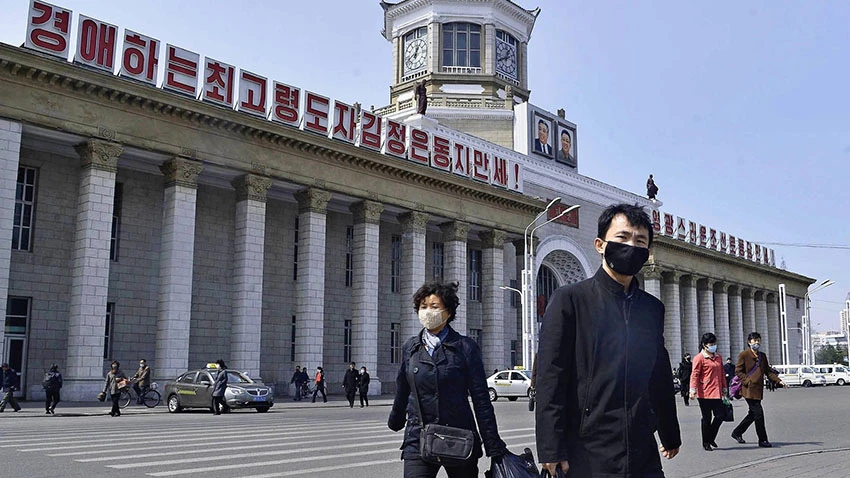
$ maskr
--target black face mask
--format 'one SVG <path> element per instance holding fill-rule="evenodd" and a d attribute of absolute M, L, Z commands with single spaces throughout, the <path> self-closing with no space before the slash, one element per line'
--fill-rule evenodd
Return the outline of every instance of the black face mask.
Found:
<path fill-rule="evenodd" d="M 649 249 L 644 247 L 637 247 L 622 243 L 608 241 L 604 254 L 604 259 L 608 266 L 615 272 L 628 276 L 633 276 L 638 273 L 649 258 Z"/>

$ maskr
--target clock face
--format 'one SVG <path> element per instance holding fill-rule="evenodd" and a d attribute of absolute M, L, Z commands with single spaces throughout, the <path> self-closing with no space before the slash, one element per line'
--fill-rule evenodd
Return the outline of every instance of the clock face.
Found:
<path fill-rule="evenodd" d="M 405 48 L 404 61 L 405 71 L 413 71 L 423 68 L 425 64 L 427 52 L 426 43 L 424 38 L 418 38 L 408 42 Z"/>
<path fill-rule="evenodd" d="M 496 56 L 496 70 L 515 79 L 517 75 L 517 62 L 516 47 L 501 41 L 497 41 Z"/>

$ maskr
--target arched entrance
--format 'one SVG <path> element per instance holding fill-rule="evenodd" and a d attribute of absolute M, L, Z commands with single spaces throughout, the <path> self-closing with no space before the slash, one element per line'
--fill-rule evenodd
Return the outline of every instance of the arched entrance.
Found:
<path fill-rule="evenodd" d="M 537 272 L 536 285 L 536 306 L 538 318 L 542 316 L 554 290 L 559 287 L 577 282 L 586 279 L 588 275 L 582 262 L 574 255 L 564 250 L 553 250 L 544 257 Z"/>

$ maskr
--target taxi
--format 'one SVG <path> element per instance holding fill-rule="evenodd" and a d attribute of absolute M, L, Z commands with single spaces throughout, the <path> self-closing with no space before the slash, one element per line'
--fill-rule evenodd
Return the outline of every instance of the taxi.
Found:
<path fill-rule="evenodd" d="M 188 408 L 202 408 L 213 409 L 213 400 L 212 393 L 214 386 L 214 380 L 220 370 L 217 364 L 209 363 L 206 368 L 187 371 L 172 381 L 166 382 L 163 395 L 166 401 L 168 412 L 176 413 Z M 245 374 L 236 370 L 226 369 L 228 376 L 228 382 L 224 397 L 227 407 L 224 411 L 239 408 L 252 408 L 261 413 L 267 412 L 274 405 L 274 397 L 272 388 L 250 378 Z"/>
<path fill-rule="evenodd" d="M 531 398 L 533 391 L 531 388 L 531 371 L 519 368 L 512 370 L 505 370 L 497 372 L 487 378 L 487 382 L 489 397 L 491 401 L 495 401 L 501 397 L 505 397 L 510 401 L 515 401 L 520 397 L 526 397 Z"/>

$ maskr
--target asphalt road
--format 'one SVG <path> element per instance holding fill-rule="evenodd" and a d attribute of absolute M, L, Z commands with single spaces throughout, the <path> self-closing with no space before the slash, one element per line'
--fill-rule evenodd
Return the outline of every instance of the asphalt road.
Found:
<path fill-rule="evenodd" d="M 386 429 L 389 398 L 372 399 L 372 407 L 351 409 L 336 396 L 327 405 L 281 399 L 268 414 L 240 411 L 216 417 L 205 411 L 168 414 L 163 406 L 152 409 L 130 407 L 122 417 L 112 418 L 101 404 L 60 404 L 56 416 L 45 416 L 39 403 L 24 403 L 24 410 L 15 414 L 8 408 L 0 417 L 0 464 L 8 476 L 69 478 L 108 475 L 128 477 L 164 476 L 245 477 L 307 476 L 340 477 L 399 477 L 403 474 L 398 449 L 403 435 Z M 706 452 L 700 447 L 698 406 L 678 407 L 684 442 L 680 455 L 664 464 L 667 477 L 737 477 L 744 473 L 766 473 L 774 477 L 850 477 L 850 386 L 822 388 L 782 390 L 767 394 L 764 402 L 769 436 L 775 448 L 757 448 L 754 428 L 746 433 L 747 445 L 739 445 L 728 436 L 735 424 L 727 423 L 721 428 L 717 451 Z M 502 400 L 495 403 L 501 435 L 512 451 L 521 452 L 526 445 L 534 449 L 534 421 L 525 401 L 509 402 Z M 740 420 L 746 412 L 745 402 L 735 402 L 736 419 Z M 480 460 L 481 477 L 489 464 L 489 459 Z"/>

